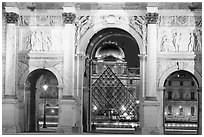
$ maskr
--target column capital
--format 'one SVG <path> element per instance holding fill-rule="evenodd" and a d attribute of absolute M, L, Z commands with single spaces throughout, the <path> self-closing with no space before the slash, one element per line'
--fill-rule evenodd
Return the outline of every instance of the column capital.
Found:
<path fill-rule="evenodd" d="M 62 13 L 63 21 L 64 24 L 72 24 L 74 21 L 76 17 L 76 9 L 75 8 L 71 6 L 66 6 L 68 7 L 63 7 L 64 13 Z"/>
<path fill-rule="evenodd" d="M 158 13 L 154 12 L 155 13 L 148 13 L 146 14 L 146 18 L 147 24 L 156 24 L 158 19 Z"/>
<path fill-rule="evenodd" d="M 19 15 L 17 13 L 13 12 L 6 12 L 5 14 L 4 12 L 4 17 L 6 22 L 9 23 L 14 24 L 18 22 Z"/>
<path fill-rule="evenodd" d="M 65 11 L 63 14 L 62 12 L 63 22 L 65 24 L 72 24 L 74 21 L 76 17 L 76 14 L 72 12 L 66 13 Z"/>

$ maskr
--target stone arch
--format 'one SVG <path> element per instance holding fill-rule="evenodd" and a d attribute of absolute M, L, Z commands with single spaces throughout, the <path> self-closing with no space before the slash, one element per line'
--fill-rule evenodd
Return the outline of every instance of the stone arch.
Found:
<path fill-rule="evenodd" d="M 88 46 L 89 41 L 92 36 L 93 38 L 93 35 L 102 30 L 108 28 L 116 28 L 124 30 L 132 35 L 132 37 L 136 40 L 139 47 L 140 53 L 141 54 L 145 54 L 145 46 L 143 46 L 143 40 L 141 36 L 140 36 L 138 32 L 137 32 L 131 27 L 124 22 L 123 24 L 118 25 L 114 24 L 108 25 L 107 26 L 102 24 L 103 23 L 96 24 L 94 25 L 85 32 L 85 33 L 81 38 L 79 42 L 79 44 L 76 49 L 76 54 L 80 54 L 85 55 L 85 52 Z"/>
<path fill-rule="evenodd" d="M 29 68 L 29 72 L 26 71 L 22 76 L 19 82 L 19 85 L 24 85 L 27 79 L 27 78 L 29 75 L 30 74 L 34 71 L 38 69 L 43 69 L 51 71 L 56 77 L 58 81 L 58 85 L 63 85 L 63 80 L 61 75 L 59 71 L 58 71 L 53 67 L 49 67 L 51 68 Z"/>
<path fill-rule="evenodd" d="M 176 71 L 183 70 L 184 70 L 190 73 L 195 76 L 196 79 L 199 87 L 202 87 L 202 78 L 198 71 L 194 69 L 190 68 L 187 67 L 183 69 L 179 69 L 175 66 L 171 68 L 170 68 L 164 72 L 161 76 L 158 81 L 158 87 L 163 87 L 165 82 L 165 81 L 169 75 Z"/>

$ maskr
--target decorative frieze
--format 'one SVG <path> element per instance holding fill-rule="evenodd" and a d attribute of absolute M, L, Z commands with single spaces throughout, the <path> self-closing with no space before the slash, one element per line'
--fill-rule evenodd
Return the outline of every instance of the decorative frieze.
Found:
<path fill-rule="evenodd" d="M 64 24 L 72 24 L 74 21 L 76 17 L 76 14 L 71 12 L 69 13 L 62 13 L 63 21 Z"/>
<path fill-rule="evenodd" d="M 160 29 L 159 27 L 158 39 L 159 37 L 158 41 L 160 45 L 159 51 L 162 52 L 201 52 L 202 50 L 202 33 L 201 29 L 189 28 L 184 28 L 172 27 L 174 28 L 161 27 Z"/>
<path fill-rule="evenodd" d="M 4 17 L 6 22 L 9 23 L 13 23 L 14 24 L 18 22 L 19 15 L 13 12 L 6 12 L 5 14 L 4 12 Z"/>
<path fill-rule="evenodd" d="M 146 20 L 147 24 L 156 24 L 158 19 L 158 13 L 154 12 L 156 13 L 147 13 L 146 16 Z"/>
<path fill-rule="evenodd" d="M 161 26 L 191 26 L 202 27 L 202 16 L 159 16 L 158 23 Z"/>
<path fill-rule="evenodd" d="M 41 15 L 33 16 L 21 15 L 19 18 L 19 23 L 18 21 L 19 26 L 55 26 L 62 25 L 62 16 L 58 16 L 50 15 L 52 16 L 48 15 L 50 16 L 46 15 Z"/>

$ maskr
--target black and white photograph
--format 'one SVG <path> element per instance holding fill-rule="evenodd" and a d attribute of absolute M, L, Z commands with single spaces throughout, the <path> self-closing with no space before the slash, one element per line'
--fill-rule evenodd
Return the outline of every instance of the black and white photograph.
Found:
<path fill-rule="evenodd" d="M 138 1 L 133 1 L 65 1 L 55 1 L 1 2 L 2 14 L 1 28 L 2 76 L 2 135 L 202 135 L 202 2 L 197 1 L 175 2 Z"/>

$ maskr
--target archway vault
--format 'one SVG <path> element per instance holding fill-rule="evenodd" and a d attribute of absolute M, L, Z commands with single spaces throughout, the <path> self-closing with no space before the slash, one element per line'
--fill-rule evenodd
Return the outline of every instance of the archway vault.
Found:
<path fill-rule="evenodd" d="M 173 73 L 173 72 L 180 71 L 181 69 L 177 70 L 179 69 L 175 66 L 175 67 L 170 68 L 164 72 L 158 80 L 158 87 L 163 87 L 166 79 L 167 79 L 169 75 Z M 196 79 L 199 86 L 200 87 L 202 87 L 202 78 L 200 74 L 196 69 L 189 68 L 186 68 L 182 69 L 182 70 L 186 71 L 190 73 L 194 76 L 195 76 Z"/>
<path fill-rule="evenodd" d="M 56 77 L 58 81 L 58 86 L 62 86 L 63 85 L 63 81 L 62 76 L 59 71 L 54 68 L 55 67 L 45 68 L 31 68 L 33 67 L 30 68 L 26 71 L 25 72 L 21 77 L 19 83 L 18 84 L 22 86 L 23 85 L 27 86 L 25 84 L 28 76 L 33 72 L 36 70 L 40 69 L 44 69 L 49 71 L 53 73 Z"/>
<path fill-rule="evenodd" d="M 102 23 L 99 23 L 94 25 L 88 29 L 82 37 L 81 37 L 77 47 L 76 46 L 76 50 L 75 54 L 80 54 L 85 55 L 85 53 L 90 41 L 89 41 L 94 35 L 95 34 L 104 29 L 111 28 L 120 29 L 125 31 L 129 33 L 135 40 L 136 41 L 137 41 L 139 47 L 140 53 L 140 54 L 144 54 L 146 53 L 144 43 L 144 38 L 142 38 L 138 32 L 133 29 L 130 25 L 128 25 L 124 22 L 123 24 L 119 25 L 115 24 L 107 25 L 107 26 Z"/>

